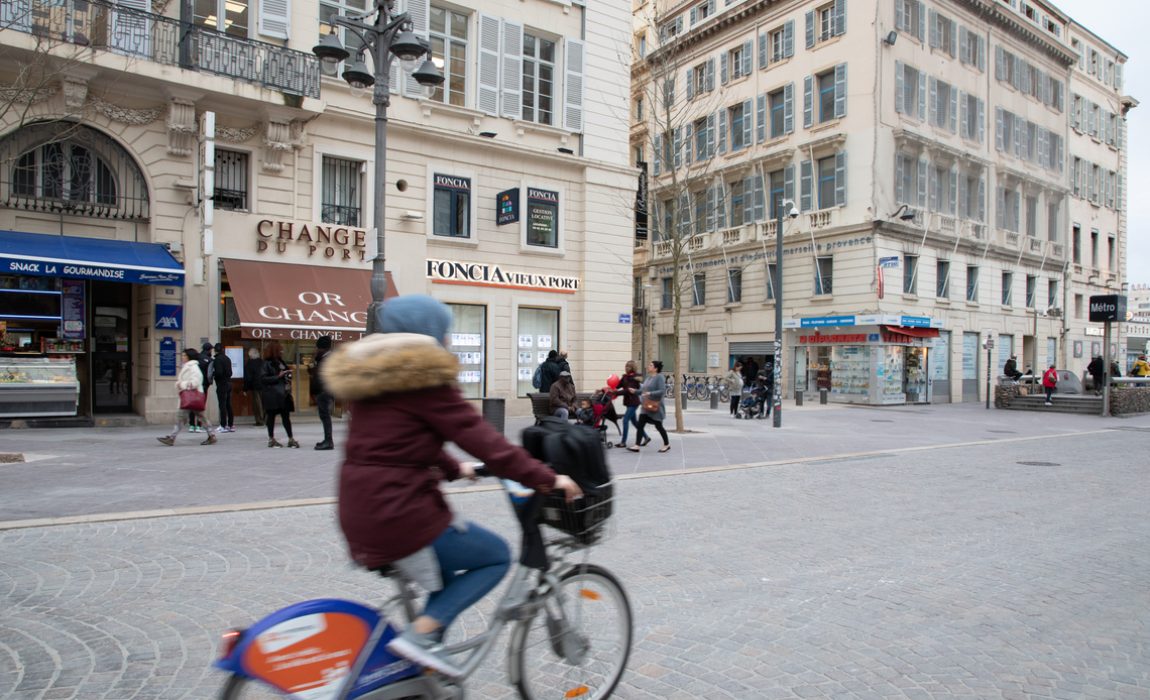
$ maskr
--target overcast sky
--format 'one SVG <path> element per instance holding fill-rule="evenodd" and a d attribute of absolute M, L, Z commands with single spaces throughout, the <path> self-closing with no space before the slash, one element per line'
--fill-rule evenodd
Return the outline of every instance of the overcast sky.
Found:
<path fill-rule="evenodd" d="M 1143 103 L 1128 114 L 1127 130 L 1128 166 L 1126 193 L 1128 207 L 1127 280 L 1132 283 L 1150 283 L 1150 197 L 1150 169 L 1150 62 L 1146 48 L 1140 43 L 1148 40 L 1145 33 L 1150 25 L 1150 2 L 1126 0 L 1053 0 L 1057 7 L 1129 57 L 1124 73 L 1124 92 Z"/>

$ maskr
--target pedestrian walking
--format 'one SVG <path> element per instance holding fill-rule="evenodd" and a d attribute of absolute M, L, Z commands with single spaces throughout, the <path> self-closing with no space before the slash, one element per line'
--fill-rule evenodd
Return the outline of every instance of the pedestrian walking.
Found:
<path fill-rule="evenodd" d="M 335 401 L 334 397 L 326 388 L 321 375 L 321 366 L 331 352 L 332 344 L 332 336 L 326 335 L 317 339 L 316 344 L 317 352 L 310 368 L 309 389 L 317 405 L 317 411 L 323 428 L 324 438 L 314 446 L 315 450 L 330 450 L 334 448 L 332 432 L 332 409 Z"/>
<path fill-rule="evenodd" d="M 632 359 L 625 364 L 625 373 L 620 379 L 618 387 L 619 392 L 622 396 L 625 409 L 621 441 L 617 446 L 621 448 L 626 447 L 630 426 L 634 425 L 638 429 L 637 415 L 640 404 L 639 391 L 640 393 L 641 380 L 637 372 L 637 365 Z"/>
<path fill-rule="evenodd" d="M 291 391 L 292 371 L 282 358 L 282 347 L 278 341 L 270 341 L 264 350 L 264 361 L 259 379 L 261 387 L 260 392 L 265 413 L 269 448 L 280 448 L 284 446 L 275 439 L 275 417 L 280 416 L 288 438 L 287 448 L 300 448 L 299 444 L 293 437 L 290 415 L 294 410 L 294 401 Z"/>
<path fill-rule="evenodd" d="M 1139 377 L 1150 377 L 1150 364 L 1147 360 L 1147 356 L 1144 354 L 1139 356 L 1133 366 L 1132 365 L 1130 376 Z"/>
<path fill-rule="evenodd" d="M 548 352 L 547 358 L 542 364 L 540 368 L 540 384 L 538 388 L 540 393 L 549 393 L 552 384 L 557 380 L 562 369 L 559 362 L 559 354 L 555 349 Z"/>
<path fill-rule="evenodd" d="M 1042 379 L 1042 383 L 1045 393 L 1045 405 L 1049 406 L 1053 405 L 1052 400 L 1058 381 L 1058 377 L 1055 365 L 1051 364 L 1048 369 L 1044 372 Z"/>
<path fill-rule="evenodd" d="M 256 427 L 265 425 L 265 414 L 262 402 L 260 379 L 262 375 L 264 362 L 257 347 L 248 348 L 248 358 L 244 365 L 243 394 L 251 397 L 252 411 Z"/>
<path fill-rule="evenodd" d="M 739 406 L 744 382 L 741 372 L 743 367 L 741 362 L 736 361 L 725 377 L 730 394 L 730 415 L 733 417 L 738 417 Z"/>
<path fill-rule="evenodd" d="M 647 376 L 640 389 L 640 397 L 641 401 L 636 444 L 627 448 L 633 452 L 639 452 L 641 447 L 649 443 L 651 439 L 645 435 L 645 426 L 652 423 L 662 438 L 664 445 L 657 451 L 666 453 L 670 449 L 669 438 L 663 424 L 665 412 L 663 399 L 666 391 L 666 380 L 662 373 L 663 363 L 658 360 L 652 360 L 647 367 Z"/>
<path fill-rule="evenodd" d="M 198 354 L 198 366 L 203 376 L 203 388 L 206 393 L 212 382 L 211 371 L 213 345 L 206 341 L 202 346 L 201 350 Z M 196 416 L 191 412 L 189 412 L 189 432 L 203 432 L 207 429 L 201 426 Z"/>
<path fill-rule="evenodd" d="M 553 415 L 566 420 L 576 409 L 576 392 L 571 380 L 571 374 L 567 371 L 560 371 L 558 378 L 551 386 L 549 392 L 550 402 L 549 406 Z"/>
<path fill-rule="evenodd" d="M 200 421 L 209 436 L 200 445 L 214 445 L 218 441 L 206 414 L 206 388 L 204 384 L 204 376 L 201 369 L 199 352 L 192 348 L 184 349 L 185 362 L 181 367 L 175 382 L 179 398 L 178 408 L 176 414 L 176 422 L 171 433 L 156 439 L 166 446 L 173 446 L 178 435 L 189 421 L 189 416 Z"/>
<path fill-rule="evenodd" d="M 211 364 L 212 370 L 212 380 L 216 387 L 217 402 L 219 409 L 219 432 L 234 433 L 234 414 L 232 404 L 232 389 L 231 382 L 233 374 L 233 369 L 231 360 L 224 351 L 223 343 L 218 343 L 214 346 L 215 356 Z"/>

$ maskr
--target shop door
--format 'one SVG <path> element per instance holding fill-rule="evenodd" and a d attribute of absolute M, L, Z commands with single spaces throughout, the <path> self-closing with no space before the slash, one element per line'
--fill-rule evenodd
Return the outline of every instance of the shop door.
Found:
<path fill-rule="evenodd" d="M 124 413 L 132 410 L 131 317 L 131 286 L 127 284 L 93 282 L 91 288 L 93 314 L 92 325 L 91 378 L 93 413 Z"/>
<path fill-rule="evenodd" d="M 963 336 L 962 369 L 962 402 L 976 402 L 980 401 L 979 388 L 979 375 L 980 337 L 978 332 L 965 332 Z"/>

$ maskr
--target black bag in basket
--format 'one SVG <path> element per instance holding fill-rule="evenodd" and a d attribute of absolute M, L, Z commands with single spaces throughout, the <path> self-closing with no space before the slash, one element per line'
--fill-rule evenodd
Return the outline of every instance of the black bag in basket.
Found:
<path fill-rule="evenodd" d="M 587 541 L 593 539 L 593 530 L 611 515 L 613 488 L 603 443 L 597 431 L 590 427 L 572 424 L 559 418 L 544 417 L 538 425 L 526 428 L 522 435 L 522 445 L 535 458 L 547 463 L 558 473 L 570 476 L 586 494 L 583 499 L 570 503 L 565 503 L 562 494 L 552 494 L 547 497 L 542 510 L 544 523 Z"/>

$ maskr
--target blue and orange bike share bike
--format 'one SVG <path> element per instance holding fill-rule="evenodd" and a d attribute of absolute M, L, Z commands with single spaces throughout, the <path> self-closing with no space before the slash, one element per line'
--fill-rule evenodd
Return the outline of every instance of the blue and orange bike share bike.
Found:
<path fill-rule="evenodd" d="M 484 631 L 462 641 L 445 643 L 444 652 L 463 673 L 455 680 L 388 652 L 386 646 L 400 631 L 388 621 L 387 613 L 409 622 L 417 616 L 420 594 L 414 582 L 389 566 L 377 572 L 395 582 L 398 593 L 378 608 L 342 599 L 316 599 L 294 604 L 273 613 L 245 629 L 224 633 L 222 654 L 213 666 L 230 674 L 220 696 L 226 700 L 291 697 L 300 700 L 462 700 L 466 681 L 480 666 L 497 641 L 504 626 L 513 625 L 508 648 L 508 677 L 524 700 L 566 699 L 601 700 L 611 696 L 626 667 L 632 641 L 632 613 L 626 592 L 614 574 L 587 561 L 592 547 L 603 539 L 614 504 L 614 483 L 586 490 L 583 498 L 568 504 L 560 493 L 540 494 L 509 480 L 501 480 L 523 533 L 519 562 Z M 481 467 L 476 474 L 487 476 Z"/>

